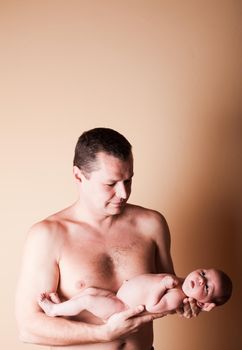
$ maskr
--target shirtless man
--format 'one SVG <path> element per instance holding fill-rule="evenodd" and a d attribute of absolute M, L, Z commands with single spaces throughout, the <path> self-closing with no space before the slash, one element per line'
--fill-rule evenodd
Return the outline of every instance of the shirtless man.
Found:
<path fill-rule="evenodd" d="M 116 293 L 123 281 L 138 275 L 148 273 L 174 273 L 170 250 L 170 235 L 165 219 L 157 212 L 126 203 L 130 195 L 133 173 L 133 157 L 130 143 L 120 134 L 113 130 L 105 128 L 96 128 L 82 134 L 76 146 L 73 171 L 79 195 L 78 200 L 71 206 L 34 225 L 29 232 L 26 242 L 16 296 L 16 316 L 21 340 L 25 342 L 53 346 L 57 349 L 74 350 L 116 350 L 120 349 L 131 350 L 151 350 L 153 341 L 152 319 L 162 315 L 154 314 L 146 315 L 141 313 L 145 307 L 139 306 L 113 315 L 104 323 L 90 313 L 84 312 L 74 317 L 51 318 L 44 314 L 36 301 L 39 294 L 43 291 L 49 292 L 56 291 L 63 301 L 69 299 L 85 288 L 92 287 L 107 289 Z M 186 303 L 187 313 L 196 312 L 195 303 Z"/>

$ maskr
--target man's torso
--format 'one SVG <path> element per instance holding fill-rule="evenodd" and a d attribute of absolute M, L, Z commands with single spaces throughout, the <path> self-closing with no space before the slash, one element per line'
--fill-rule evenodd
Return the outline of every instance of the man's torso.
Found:
<path fill-rule="evenodd" d="M 62 229 L 61 232 L 63 242 L 60 254 L 59 267 L 60 276 L 58 292 L 63 299 L 69 299 L 82 290 L 89 287 L 95 287 L 110 290 L 116 293 L 123 282 L 125 280 L 141 274 L 156 272 L 155 261 L 155 243 L 149 235 L 149 232 L 143 232 L 141 227 L 139 218 L 135 219 L 133 213 L 128 212 L 134 210 L 133 206 L 129 206 L 125 214 L 118 219 L 107 232 L 101 232 L 83 223 L 77 223 L 71 220 L 63 220 L 64 214 L 60 214 L 55 219 L 60 220 Z M 72 346 L 65 347 L 65 349 L 83 349 L 97 349 L 114 350 L 123 349 L 127 350 L 150 349 L 153 341 L 153 336 L 152 323 L 145 326 L 136 334 L 115 342 L 99 344 L 95 344 Z M 84 312 L 72 319 L 94 324 L 99 324 L 103 322 L 88 312 Z M 63 349 L 63 347 L 57 348 L 54 349 Z"/>

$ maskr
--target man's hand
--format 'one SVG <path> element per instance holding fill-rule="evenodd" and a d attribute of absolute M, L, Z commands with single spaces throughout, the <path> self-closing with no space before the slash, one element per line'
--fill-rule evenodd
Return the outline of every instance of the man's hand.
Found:
<path fill-rule="evenodd" d="M 196 300 L 192 298 L 185 298 L 183 301 L 183 305 L 176 310 L 177 313 L 181 316 L 189 319 L 190 318 L 195 317 L 202 311 L 197 304 Z"/>
<path fill-rule="evenodd" d="M 141 327 L 145 324 L 153 321 L 156 318 L 161 317 L 164 315 L 156 314 L 141 314 L 145 309 L 144 305 L 140 305 L 135 308 L 131 308 L 127 310 L 115 314 L 111 316 L 103 326 L 105 330 L 106 336 L 108 342 L 118 339 L 122 338 L 122 336 L 127 336 L 133 333 L 138 332 Z"/>

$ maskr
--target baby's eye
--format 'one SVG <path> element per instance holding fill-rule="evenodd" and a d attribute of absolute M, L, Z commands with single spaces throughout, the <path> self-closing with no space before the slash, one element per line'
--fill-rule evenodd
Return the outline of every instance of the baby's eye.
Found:
<path fill-rule="evenodd" d="M 203 270 L 202 272 L 201 270 L 200 275 L 204 277 L 205 276 L 205 272 Z"/>

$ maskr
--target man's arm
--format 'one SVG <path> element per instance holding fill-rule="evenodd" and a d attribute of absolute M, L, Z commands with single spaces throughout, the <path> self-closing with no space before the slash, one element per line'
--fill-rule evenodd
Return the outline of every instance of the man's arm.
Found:
<path fill-rule="evenodd" d="M 175 274 L 172 260 L 170 251 L 171 247 L 171 241 L 169 228 L 167 223 L 165 219 L 161 214 L 157 213 L 156 216 L 157 223 L 154 227 L 156 228 L 155 233 L 157 247 L 156 256 L 156 265 L 158 273 L 164 273 Z M 177 313 L 181 316 L 183 316 L 186 318 L 196 317 L 201 311 L 197 305 L 196 300 L 192 299 L 185 298 L 182 305 L 177 309 Z"/>
<path fill-rule="evenodd" d="M 155 261 L 156 267 L 156 273 L 164 273 L 171 274 L 175 275 L 171 254 L 170 249 L 171 251 L 171 240 L 169 228 L 167 223 L 165 219 L 161 214 L 157 212 L 153 212 L 152 219 L 153 223 L 152 228 L 153 226 L 153 234 L 154 240 L 156 244 Z"/>
<path fill-rule="evenodd" d="M 131 318 L 143 312 L 143 308 L 137 308 L 124 311 L 117 317 L 103 325 L 93 325 L 75 321 L 68 320 L 60 317 L 56 318 L 49 317 L 43 313 L 37 303 L 38 296 L 42 291 L 51 292 L 56 291 L 59 281 L 59 269 L 58 264 L 62 242 L 59 230 L 56 223 L 51 223 L 46 221 L 35 225 L 30 231 L 27 238 L 24 251 L 22 266 L 20 274 L 16 296 L 16 317 L 19 329 L 20 339 L 25 342 L 46 345 L 59 346 L 107 342 L 116 339 L 125 334 L 130 334 L 138 330 L 141 324 L 152 321 L 152 315 L 146 315 L 135 318 Z"/>

